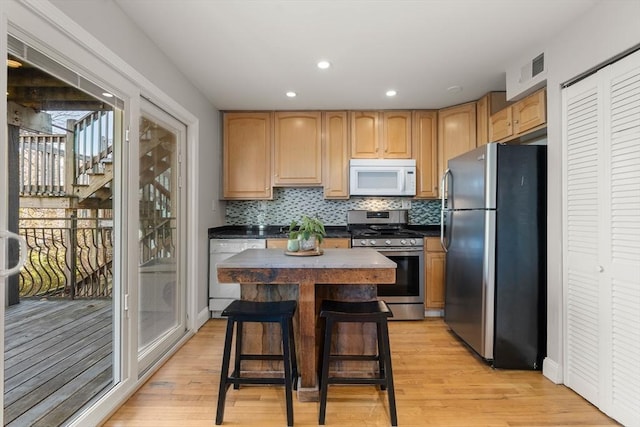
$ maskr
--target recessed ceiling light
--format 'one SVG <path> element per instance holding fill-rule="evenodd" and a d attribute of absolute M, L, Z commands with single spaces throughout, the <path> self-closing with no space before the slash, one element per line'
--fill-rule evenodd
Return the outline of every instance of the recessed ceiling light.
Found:
<path fill-rule="evenodd" d="M 328 69 L 331 65 L 329 61 L 323 60 L 324 61 L 320 61 L 317 63 L 317 67 L 321 69 Z"/>
<path fill-rule="evenodd" d="M 288 91 L 287 93 L 286 91 L 286 96 L 292 98 L 296 97 L 297 95 L 297 93 L 293 91 Z"/>
<path fill-rule="evenodd" d="M 448 87 L 447 90 L 449 93 L 453 93 L 452 94 L 461 92 L 463 89 L 461 86 L 455 85 L 454 86 Z"/>
<path fill-rule="evenodd" d="M 11 59 L 7 59 L 7 66 L 10 68 L 20 68 L 22 65 L 22 63 L 16 60 Z"/>
<path fill-rule="evenodd" d="M 113 94 L 107 92 L 103 92 L 102 95 L 108 98 L 110 98 L 114 96 Z"/>
<path fill-rule="evenodd" d="M 397 95 L 397 92 L 394 90 L 389 90 L 386 92 L 386 96 L 391 97 L 393 97 Z"/>

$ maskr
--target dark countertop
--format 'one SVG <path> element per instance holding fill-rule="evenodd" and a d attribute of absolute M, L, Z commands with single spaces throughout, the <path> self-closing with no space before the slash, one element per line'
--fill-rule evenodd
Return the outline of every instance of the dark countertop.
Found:
<path fill-rule="evenodd" d="M 440 224 L 434 225 L 410 225 L 406 228 L 422 233 L 424 237 L 440 237 Z"/>
<path fill-rule="evenodd" d="M 208 229 L 208 237 L 211 239 L 215 238 L 218 239 L 259 239 L 288 238 L 287 232 L 288 226 L 273 225 L 261 227 L 250 225 L 225 225 L 227 226 L 214 227 Z M 435 237 L 440 235 L 440 225 L 410 225 L 406 228 L 422 233 L 426 237 Z M 324 226 L 327 233 L 327 238 L 351 238 L 351 235 L 346 226 Z"/>

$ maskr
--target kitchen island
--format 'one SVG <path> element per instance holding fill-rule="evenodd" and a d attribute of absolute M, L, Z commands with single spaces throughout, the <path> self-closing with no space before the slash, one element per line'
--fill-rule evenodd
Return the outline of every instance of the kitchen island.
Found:
<path fill-rule="evenodd" d="M 349 249 L 325 249 L 323 254 L 318 256 L 287 256 L 282 249 L 248 249 L 217 264 L 217 273 L 220 283 L 241 283 L 242 298 L 256 301 L 294 299 L 298 301 L 296 337 L 300 376 L 298 395 L 299 401 L 316 401 L 318 397 L 317 369 L 318 355 L 316 335 L 318 315 L 317 310 L 321 298 L 344 298 L 352 301 L 376 299 L 376 284 L 394 284 L 396 263 L 372 249 L 364 249 L 356 251 Z M 258 351 L 279 351 L 278 337 L 272 330 L 267 333 L 249 335 L 244 342 L 247 348 L 258 346 Z M 375 329 L 361 329 L 368 336 L 361 336 L 358 340 L 348 339 L 362 343 L 361 347 L 371 347 L 366 343 L 372 343 L 375 347 Z M 331 285 L 332 291 L 328 292 L 323 285 Z"/>

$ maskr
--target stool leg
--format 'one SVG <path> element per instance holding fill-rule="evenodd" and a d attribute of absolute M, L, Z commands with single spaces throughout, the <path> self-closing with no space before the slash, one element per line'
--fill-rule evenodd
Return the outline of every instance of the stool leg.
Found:
<path fill-rule="evenodd" d="M 229 317 L 227 324 L 223 354 L 222 367 L 221 367 L 219 391 L 217 407 L 217 411 L 215 425 L 221 425 L 223 421 L 226 397 L 226 393 L 229 386 L 228 381 L 228 377 L 230 361 L 231 346 L 233 338 L 234 319 Z"/>
<path fill-rule="evenodd" d="M 329 366 L 331 347 L 331 339 L 334 320 L 326 318 L 325 321 L 325 331 L 323 341 L 323 350 L 321 370 L 320 391 L 319 425 L 324 425 L 325 421 L 327 397 L 329 372 Z"/>
<path fill-rule="evenodd" d="M 236 330 L 235 353 L 234 370 L 231 377 L 240 378 L 241 373 L 242 349 L 243 320 L 236 322 Z M 238 383 L 234 383 L 233 387 L 236 390 L 240 388 L 240 386 Z"/>
<path fill-rule="evenodd" d="M 393 378 L 392 365 L 387 321 L 381 322 L 383 350 L 386 368 L 386 381 L 389 404 L 390 417 L 392 426 L 397 426 L 397 414 L 395 400 L 395 394 Z"/>
<path fill-rule="evenodd" d="M 289 331 L 290 345 L 291 351 L 292 373 L 293 389 L 297 391 L 297 386 L 299 374 L 297 366 L 297 355 L 295 343 L 295 338 L 293 326 L 293 319 L 288 319 Z"/>
<path fill-rule="evenodd" d="M 382 324 L 381 320 L 376 322 L 377 338 L 378 354 L 379 376 L 381 378 L 386 378 L 385 365 L 385 358 L 386 352 L 384 351 L 383 338 Z M 380 390 L 386 390 L 386 384 L 380 385 Z"/>
<path fill-rule="evenodd" d="M 284 377 L 285 392 L 287 416 L 287 426 L 292 427 L 293 425 L 293 415 L 292 392 L 292 356 L 290 346 L 291 337 L 290 336 L 290 319 L 284 319 L 280 321 L 282 335 L 283 355 Z"/>

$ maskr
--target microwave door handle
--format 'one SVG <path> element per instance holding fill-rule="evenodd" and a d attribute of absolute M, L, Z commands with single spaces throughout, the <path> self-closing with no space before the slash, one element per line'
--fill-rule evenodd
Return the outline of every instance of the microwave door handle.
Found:
<path fill-rule="evenodd" d="M 406 189 L 406 175 L 407 171 L 403 169 L 403 173 L 399 174 L 400 176 L 400 184 L 399 189 L 401 193 L 405 193 L 404 192 Z"/>

